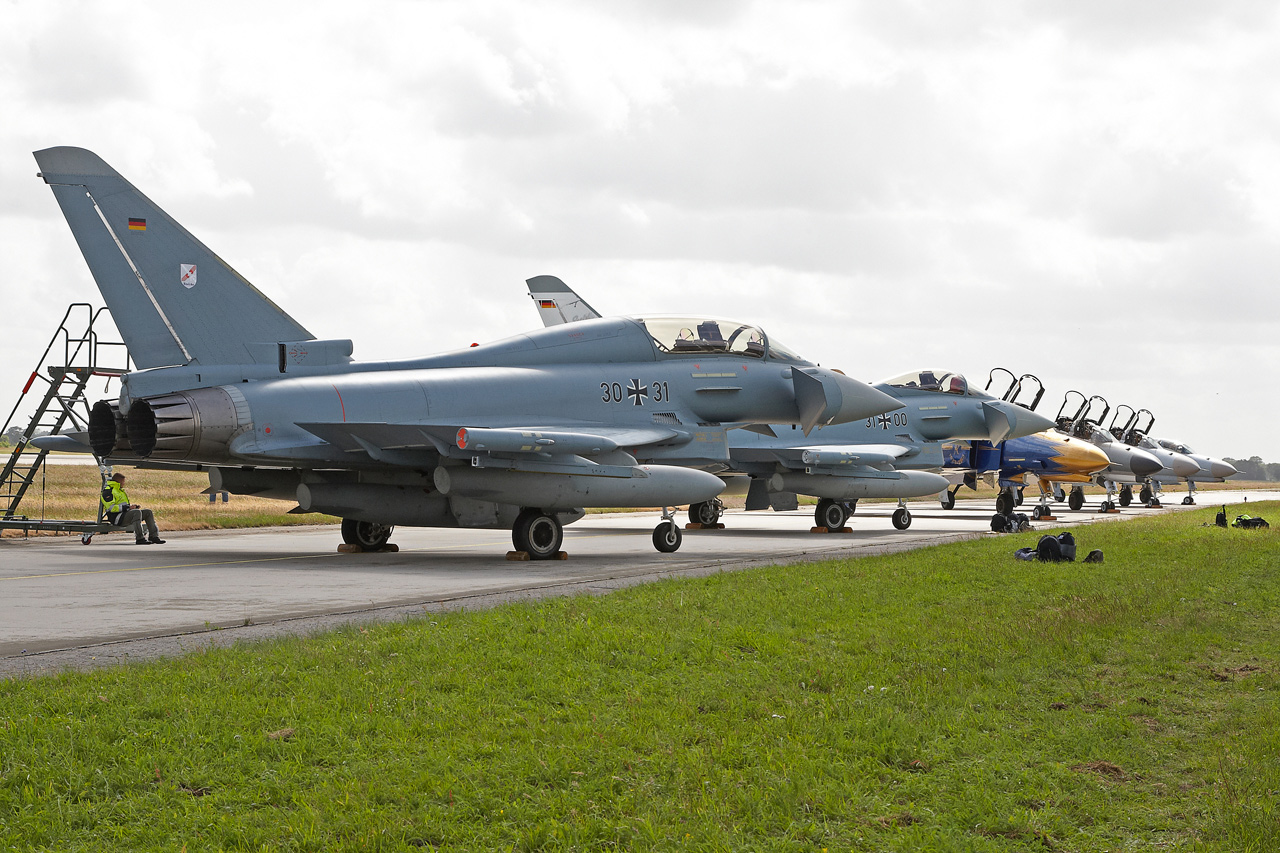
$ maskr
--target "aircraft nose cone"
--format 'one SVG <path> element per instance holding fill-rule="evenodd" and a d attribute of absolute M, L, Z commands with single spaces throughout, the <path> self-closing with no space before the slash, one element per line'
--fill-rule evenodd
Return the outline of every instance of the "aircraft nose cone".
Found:
<path fill-rule="evenodd" d="M 1233 465 L 1224 461 L 1216 459 L 1209 459 L 1209 472 L 1212 477 L 1223 479 L 1230 477 L 1239 472 Z"/>
<path fill-rule="evenodd" d="M 1154 474 L 1163 469 L 1163 464 L 1153 455 L 1144 451 L 1135 449 L 1130 453 L 1129 468 L 1137 477 L 1145 477 Z"/>
<path fill-rule="evenodd" d="M 1170 453 L 1171 459 L 1170 465 L 1176 477 L 1185 478 L 1193 476 L 1200 472 L 1200 465 L 1193 459 L 1181 453 Z"/>
<path fill-rule="evenodd" d="M 1073 438 L 1063 442 L 1057 456 L 1063 473 L 1080 474 L 1091 474 L 1105 469 L 1110 463 L 1106 453 L 1096 446 L 1086 441 Z"/>
<path fill-rule="evenodd" d="M 843 374 L 822 368 L 793 372 L 797 403 L 806 431 L 810 425 L 818 423 L 847 423 L 902 408 L 902 402 L 894 397 L 867 384 Z"/>
<path fill-rule="evenodd" d="M 1022 406 L 1000 400 L 983 401 L 983 413 L 988 431 L 988 440 L 994 442 L 1031 435 L 1050 429 L 1055 425 L 1053 421 Z"/>

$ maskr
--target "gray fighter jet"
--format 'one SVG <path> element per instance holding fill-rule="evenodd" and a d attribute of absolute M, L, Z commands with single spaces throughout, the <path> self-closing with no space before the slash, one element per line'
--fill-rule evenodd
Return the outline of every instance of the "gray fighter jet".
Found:
<path fill-rule="evenodd" d="M 1126 404 L 1121 404 L 1113 416 L 1109 430 L 1118 440 L 1156 456 L 1166 466 L 1144 485 L 1139 496 L 1143 502 L 1148 502 L 1154 497 L 1158 500 L 1161 485 L 1176 485 L 1179 481 L 1187 483 L 1188 493 L 1182 500 L 1183 505 L 1195 505 L 1196 482 L 1222 482 L 1239 472 L 1234 466 L 1222 460 L 1196 453 L 1184 443 L 1169 439 L 1155 438 L 1149 434 L 1154 424 L 1154 415 L 1147 409 L 1134 410 Z M 1131 488 L 1125 484 L 1120 491 L 1120 503 L 1126 506 L 1132 499 Z M 1196 464 L 1198 470 L 1192 471 L 1184 459 L 1188 459 Z M 1129 414 L 1122 422 L 1120 413 L 1127 409 Z"/>
<path fill-rule="evenodd" d="M 713 500 L 724 484 L 713 472 L 729 467 L 725 422 L 793 423 L 808 432 L 821 425 L 864 419 L 902 406 L 886 393 L 806 361 L 753 325 L 702 317 L 691 319 L 611 318 L 540 330 L 456 352 L 397 362 L 354 362 L 351 340 L 318 340 L 95 154 L 63 146 L 34 153 L 138 368 L 123 377 L 119 400 L 97 402 L 83 440 L 102 461 L 202 468 L 214 490 L 296 500 L 300 509 L 340 516 L 344 541 L 367 551 L 385 547 L 393 526 L 512 528 L 515 549 L 539 560 L 559 556 L 563 524 L 576 519 L 587 506 L 664 506 L 664 518 L 652 535 L 658 551 L 675 551 L 681 538 L 670 507 Z"/>
<path fill-rule="evenodd" d="M 815 514 L 817 526 L 832 530 L 841 530 L 860 498 L 897 498 L 900 504 L 891 517 L 896 529 L 907 529 L 912 521 L 904 500 L 946 492 L 949 482 L 935 471 L 943 466 L 943 442 L 959 439 L 979 439 L 993 442 L 1034 434 L 1054 425 L 1050 419 L 972 388 L 963 375 L 940 370 L 921 370 L 875 384 L 876 388 L 901 401 L 901 409 L 858 421 L 826 426 L 811 436 L 801 436 L 792 429 L 777 430 L 755 422 L 729 434 L 729 450 L 732 472 L 749 476 L 746 509 L 795 508 L 797 493 L 820 498 Z M 526 281 L 532 298 L 546 326 L 553 327 L 580 318 L 601 316 L 559 278 L 543 275 Z M 723 507 L 717 499 L 690 506 L 690 521 L 706 525 L 717 522 Z"/>

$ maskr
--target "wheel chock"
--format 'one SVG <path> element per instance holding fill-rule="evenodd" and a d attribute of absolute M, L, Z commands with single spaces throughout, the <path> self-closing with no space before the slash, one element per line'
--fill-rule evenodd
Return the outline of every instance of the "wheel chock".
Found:
<path fill-rule="evenodd" d="M 342 553 L 358 553 L 363 552 L 359 545 L 343 543 L 337 546 L 337 552 Z"/>
<path fill-rule="evenodd" d="M 707 524 L 692 522 L 686 523 L 684 530 L 714 530 L 725 529 L 725 525 L 722 523 Z"/>
<path fill-rule="evenodd" d="M 836 529 L 830 529 L 826 527 L 817 526 L 811 528 L 810 532 L 816 534 L 839 533 L 852 533 L 852 528 L 847 526 Z"/>
<path fill-rule="evenodd" d="M 567 552 L 562 550 L 557 553 L 556 560 L 566 561 L 570 558 Z"/>
<path fill-rule="evenodd" d="M 1056 521 L 1059 519 L 1055 516 L 1051 515 L 1043 515 L 1038 518 L 1033 520 L 1040 521 Z"/>
<path fill-rule="evenodd" d="M 528 561 L 531 559 L 529 553 L 524 551 L 507 551 L 505 558 L 508 561 Z"/>
<path fill-rule="evenodd" d="M 396 553 L 400 550 L 398 545 L 394 543 L 388 543 L 379 549 L 379 552 L 386 553 Z"/>

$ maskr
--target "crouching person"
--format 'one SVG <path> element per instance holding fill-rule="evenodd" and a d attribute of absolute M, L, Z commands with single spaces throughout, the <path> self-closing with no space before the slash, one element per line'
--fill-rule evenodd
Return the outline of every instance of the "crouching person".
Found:
<path fill-rule="evenodd" d="M 135 545 L 164 544 L 164 540 L 159 537 L 156 521 L 152 510 L 131 504 L 123 487 L 125 474 L 117 472 L 112 475 L 102 492 L 101 499 L 105 516 L 111 524 L 130 528 L 135 536 Z M 144 523 L 146 535 L 144 539 Z"/>

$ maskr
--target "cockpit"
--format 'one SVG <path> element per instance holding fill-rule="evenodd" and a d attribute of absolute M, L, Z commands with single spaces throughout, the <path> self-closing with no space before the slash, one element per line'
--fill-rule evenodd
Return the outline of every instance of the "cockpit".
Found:
<path fill-rule="evenodd" d="M 1159 446 L 1167 450 L 1189 455 L 1194 454 L 1194 452 L 1189 446 L 1167 439 L 1158 439 Z"/>
<path fill-rule="evenodd" d="M 803 364 L 808 362 L 780 343 L 770 338 L 758 327 L 733 321 L 699 318 L 653 317 L 647 318 L 636 318 L 647 330 L 661 355 L 694 355 L 702 353 L 724 353 L 753 358 L 767 358 L 778 361 Z"/>
<path fill-rule="evenodd" d="M 968 382 L 962 374 L 939 370 L 920 370 L 882 381 L 878 383 L 894 387 L 914 389 L 961 395 L 968 394 Z"/>

